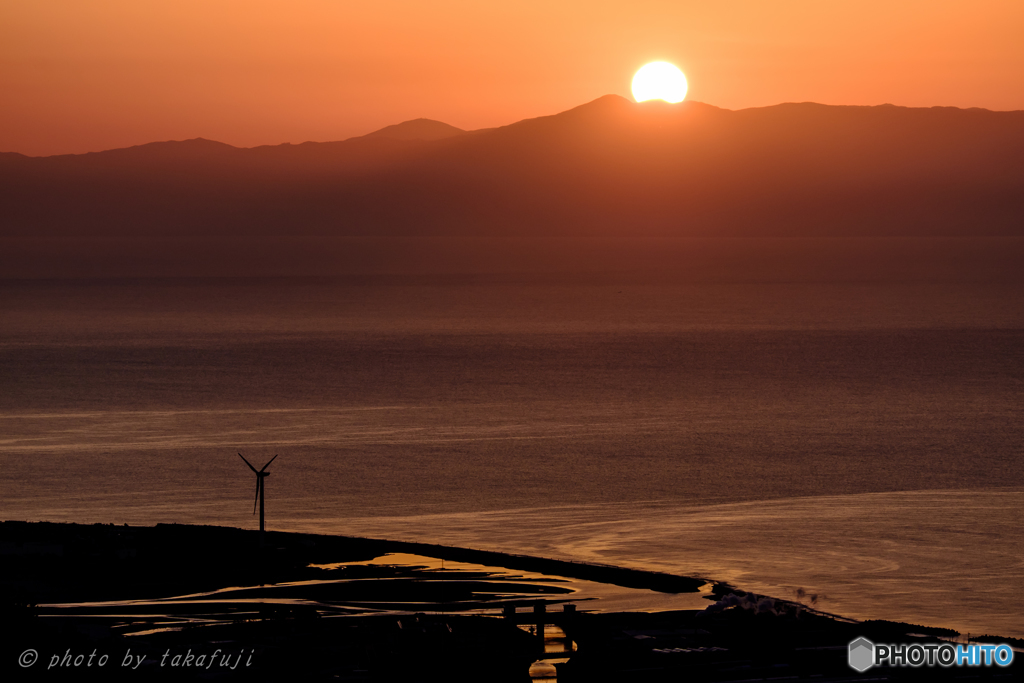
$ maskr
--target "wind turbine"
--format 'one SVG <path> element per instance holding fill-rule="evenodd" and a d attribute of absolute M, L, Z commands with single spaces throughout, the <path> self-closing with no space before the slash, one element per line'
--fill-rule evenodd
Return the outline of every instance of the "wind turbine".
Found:
<path fill-rule="evenodd" d="M 256 497 L 254 501 L 254 515 L 256 510 L 256 502 L 259 501 L 260 523 L 260 536 L 261 546 L 263 545 L 265 528 L 264 521 L 264 491 L 265 487 L 264 478 L 270 476 L 270 473 L 265 471 L 277 456 L 276 455 L 264 465 L 262 469 L 258 470 L 238 452 L 239 456 L 257 476 Z"/>

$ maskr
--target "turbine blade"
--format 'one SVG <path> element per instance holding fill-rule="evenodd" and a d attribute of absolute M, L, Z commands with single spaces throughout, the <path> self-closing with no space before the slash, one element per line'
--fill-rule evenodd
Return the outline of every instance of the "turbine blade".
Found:
<path fill-rule="evenodd" d="M 244 458 L 245 457 L 240 454 L 242 453 L 238 453 L 239 457 L 243 459 L 243 460 L 250 468 L 253 472 L 257 472 L 257 471 L 249 461 Z"/>
<path fill-rule="evenodd" d="M 256 493 L 254 501 L 254 511 L 253 513 L 255 516 L 257 504 L 260 496 L 261 489 L 262 477 L 258 477 L 257 480 Z"/>
<path fill-rule="evenodd" d="M 266 469 L 273 461 L 278 456 L 276 453 L 275 455 L 271 460 L 266 463 L 260 471 L 261 473 L 265 471 Z"/>

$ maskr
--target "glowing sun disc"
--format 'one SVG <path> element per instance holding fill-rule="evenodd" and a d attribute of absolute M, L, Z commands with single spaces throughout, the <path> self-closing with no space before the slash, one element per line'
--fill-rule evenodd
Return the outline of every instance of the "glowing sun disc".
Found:
<path fill-rule="evenodd" d="M 686 96 L 688 85 L 684 74 L 675 66 L 666 62 L 652 62 L 640 68 L 636 73 L 632 81 L 632 92 L 637 102 L 655 99 L 661 99 L 671 103 L 681 102 Z"/>

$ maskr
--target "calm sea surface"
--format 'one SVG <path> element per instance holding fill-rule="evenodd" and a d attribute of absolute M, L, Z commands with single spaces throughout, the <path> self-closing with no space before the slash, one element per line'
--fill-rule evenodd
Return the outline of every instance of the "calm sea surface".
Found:
<path fill-rule="evenodd" d="M 675 285 L 449 282 L 186 280 L 182 281 L 0 282 L 0 518 L 142 524 L 181 522 L 253 527 L 254 479 L 235 451 L 260 464 L 279 452 L 266 487 L 269 528 L 431 541 L 648 567 L 730 581 L 745 588 L 793 600 L 800 589 L 818 608 L 852 617 L 893 619 L 1024 638 L 1019 601 L 1024 585 L 1024 287 L 995 283 L 679 284 Z"/>

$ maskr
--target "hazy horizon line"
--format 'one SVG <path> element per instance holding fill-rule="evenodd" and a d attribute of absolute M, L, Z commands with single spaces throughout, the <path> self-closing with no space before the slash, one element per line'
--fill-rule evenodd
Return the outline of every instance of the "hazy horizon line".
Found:
<path fill-rule="evenodd" d="M 913 106 L 889 103 L 871 104 L 833 104 L 808 100 L 800 101 L 784 101 L 773 104 L 744 107 L 732 109 L 696 100 L 687 99 L 674 105 L 660 100 L 649 100 L 645 102 L 637 102 L 630 97 L 614 93 L 609 93 L 558 112 L 522 118 L 502 125 L 464 129 L 444 121 L 423 116 L 385 125 L 361 134 L 339 139 L 291 141 L 258 144 L 250 146 L 236 145 L 200 135 L 194 137 L 154 140 L 121 146 L 87 150 L 83 152 L 62 152 L 51 154 L 30 154 L 8 150 L 0 150 L 0 154 L 14 154 L 30 158 L 46 158 L 62 156 L 78 156 L 130 149 L 149 145 L 200 141 L 214 143 L 241 150 L 313 144 L 334 144 L 369 136 L 389 128 L 419 121 L 428 121 L 445 124 L 466 133 L 476 133 L 504 128 L 526 121 L 556 116 L 610 97 L 617 97 L 637 105 L 652 103 L 668 106 L 682 106 L 697 104 L 728 112 L 739 112 L 791 105 L 812 105 L 833 108 L 867 108 L 890 107 L 901 109 L 953 109 L 963 111 L 982 111 L 998 113 L 1020 112 L 1024 109 L 999 110 L 976 106 L 966 107 L 947 105 Z"/>

